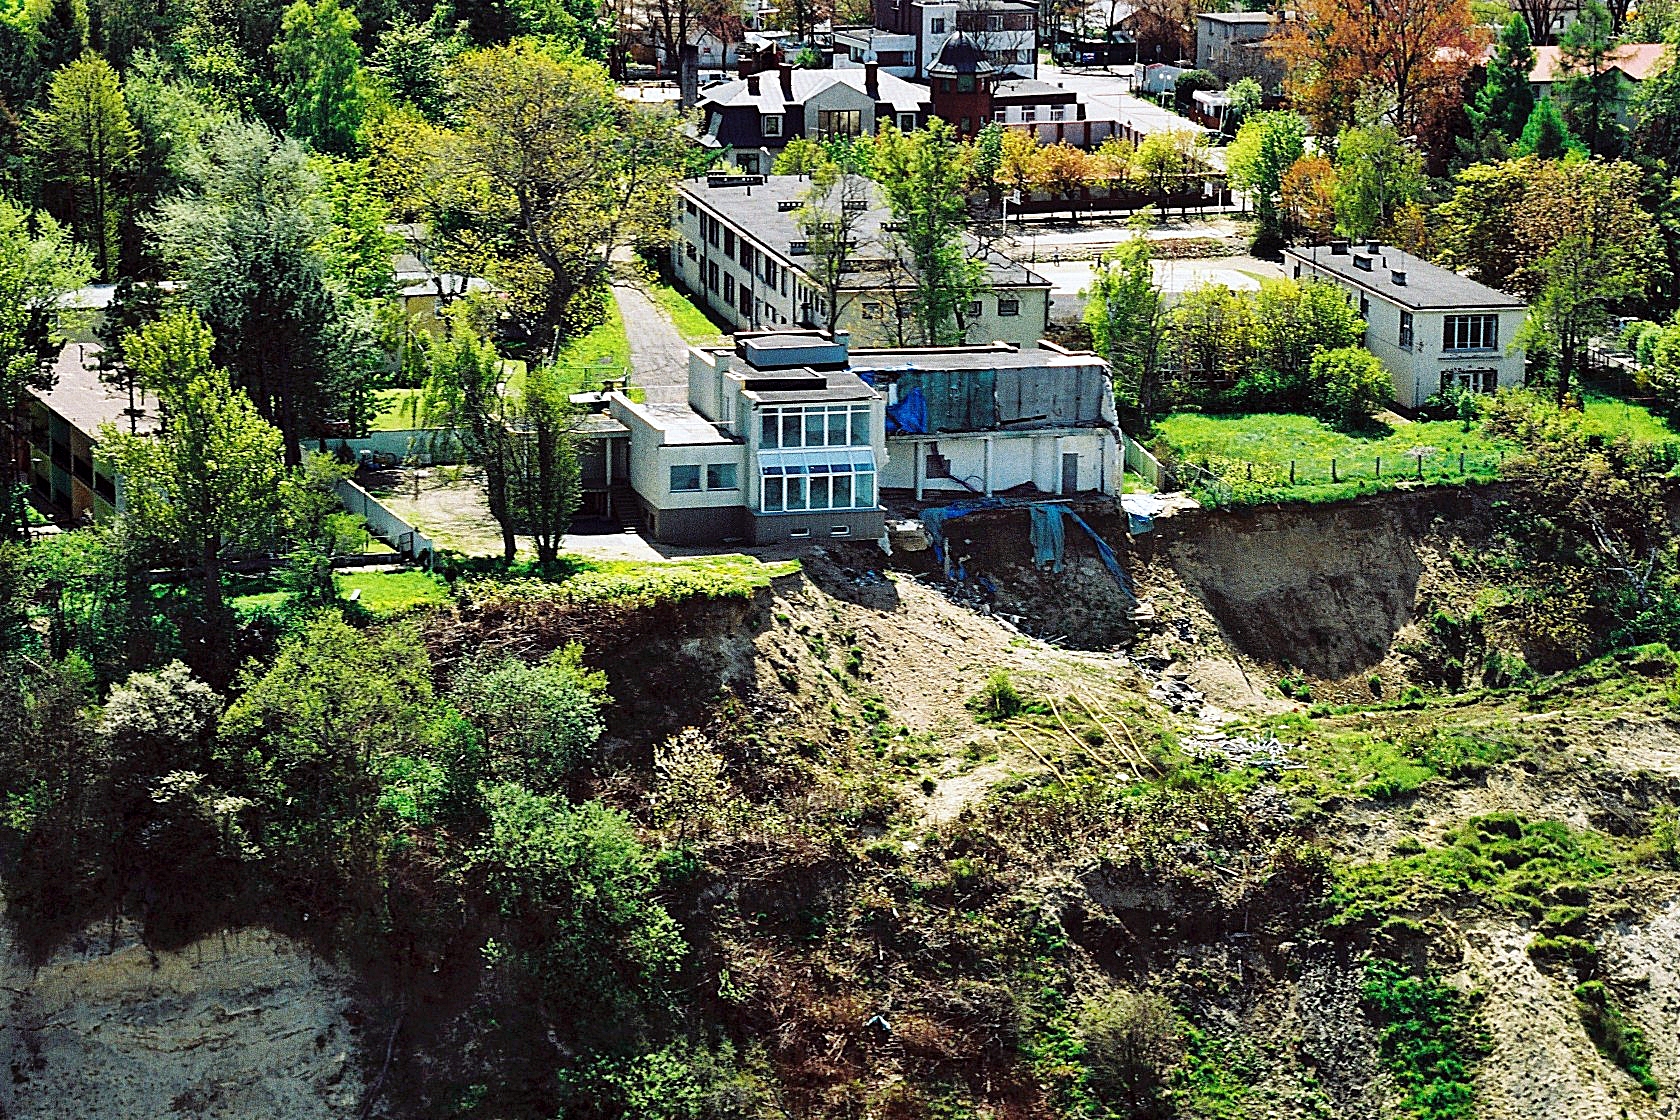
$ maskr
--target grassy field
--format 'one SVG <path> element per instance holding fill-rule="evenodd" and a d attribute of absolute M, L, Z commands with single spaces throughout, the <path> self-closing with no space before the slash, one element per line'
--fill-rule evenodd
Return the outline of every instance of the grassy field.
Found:
<path fill-rule="evenodd" d="M 726 332 L 683 293 L 650 277 L 645 285 L 648 295 L 670 318 L 683 339 L 691 345 L 706 345 L 722 342 Z"/>
<path fill-rule="evenodd" d="M 441 605 L 449 601 L 449 589 L 443 581 L 430 573 L 418 571 L 357 571 L 334 574 L 339 596 L 348 599 L 356 592 L 356 602 L 374 617 L 387 617 L 415 607 Z M 264 590 L 235 596 L 230 603 L 237 610 L 278 609 L 285 604 L 289 593 L 282 590 Z M 251 577 L 252 584 L 273 586 L 272 577 Z"/>
<path fill-rule="evenodd" d="M 1274 500 L 1331 501 L 1395 487 L 1408 481 L 1447 485 L 1497 480 L 1504 456 L 1516 450 L 1514 443 L 1489 438 L 1478 425 L 1467 430 L 1457 421 L 1399 423 L 1356 435 L 1339 431 L 1311 417 L 1293 414 L 1208 415 L 1181 412 L 1157 422 L 1159 439 L 1184 469 L 1182 481 L 1216 503 L 1247 504 Z M 1584 401 L 1586 430 L 1611 438 L 1624 434 L 1637 441 L 1667 443 L 1677 438 L 1662 420 L 1641 406 L 1597 394 Z"/>

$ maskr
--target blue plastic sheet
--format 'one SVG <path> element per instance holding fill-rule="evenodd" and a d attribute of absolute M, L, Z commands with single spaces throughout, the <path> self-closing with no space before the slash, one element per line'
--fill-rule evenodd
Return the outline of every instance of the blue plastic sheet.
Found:
<path fill-rule="evenodd" d="M 897 404 L 888 406 L 886 410 L 885 429 L 888 434 L 898 432 L 920 434 L 928 433 L 928 411 L 926 399 L 920 388 L 911 388 L 901 396 Z"/>
<path fill-rule="evenodd" d="M 920 517 L 935 556 L 947 576 L 960 581 L 966 578 L 965 570 L 950 555 L 945 538 L 948 522 L 976 512 L 1027 505 L 1031 521 L 1030 539 L 1033 547 L 1035 564 L 1042 568 L 1048 564 L 1053 572 L 1061 572 L 1065 547 L 1064 517 L 1069 518 L 1092 540 L 1101 561 L 1128 600 L 1135 605 L 1137 601 L 1134 587 L 1112 548 L 1088 523 L 1068 506 L 1060 503 L 1027 503 L 994 497 L 962 502 L 924 510 Z"/>
<path fill-rule="evenodd" d="M 1048 567 L 1055 573 L 1061 573 L 1065 542 L 1062 516 L 1068 508 L 1060 505 L 1034 505 L 1029 507 L 1031 525 L 1030 539 L 1034 549 L 1034 565 L 1041 569 Z"/>

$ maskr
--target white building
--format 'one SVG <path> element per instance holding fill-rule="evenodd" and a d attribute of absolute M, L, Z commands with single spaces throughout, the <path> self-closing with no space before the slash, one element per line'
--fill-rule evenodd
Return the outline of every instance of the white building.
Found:
<path fill-rule="evenodd" d="M 1529 308 L 1519 299 L 1393 247 L 1374 243 L 1352 246 L 1341 240 L 1329 245 L 1284 249 L 1284 270 L 1295 279 L 1316 278 L 1348 290 L 1367 325 L 1365 344 L 1383 363 L 1392 377 L 1394 402 L 1405 408 L 1418 408 L 1430 397 L 1454 385 L 1482 393 L 1523 383 L 1525 354 L 1514 342 Z"/>
<path fill-rule="evenodd" d="M 798 218 L 810 181 L 796 176 L 732 176 L 687 181 L 679 186 L 678 241 L 672 252 L 675 270 L 689 290 L 705 303 L 716 317 L 738 330 L 770 330 L 787 327 L 828 327 L 829 296 Z M 909 280 L 887 242 L 889 216 L 874 185 L 859 180 L 859 212 L 845 281 L 838 291 L 836 329 L 863 345 L 891 345 L 901 341 L 900 329 L 910 290 Z M 985 263 L 987 289 L 970 302 L 963 316 L 969 343 L 1004 342 L 1030 348 L 1044 332 L 1048 321 L 1050 283 L 1033 271 L 970 239 L 970 254 Z"/>

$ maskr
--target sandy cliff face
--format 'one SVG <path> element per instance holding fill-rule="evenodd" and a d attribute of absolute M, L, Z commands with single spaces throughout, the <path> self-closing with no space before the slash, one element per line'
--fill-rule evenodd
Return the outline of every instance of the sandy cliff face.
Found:
<path fill-rule="evenodd" d="M 354 1115 L 362 1088 L 346 980 L 289 939 L 265 930 L 247 930 L 201 940 L 179 952 L 152 953 L 120 925 L 113 947 L 107 930 L 90 930 L 33 973 L 12 954 L 8 931 L 0 931 L 0 974 L 5 1012 L 0 1024 L 0 1046 L 10 1074 L 0 1078 L 0 1114 L 13 1120 L 176 1116 L 286 1120 Z"/>

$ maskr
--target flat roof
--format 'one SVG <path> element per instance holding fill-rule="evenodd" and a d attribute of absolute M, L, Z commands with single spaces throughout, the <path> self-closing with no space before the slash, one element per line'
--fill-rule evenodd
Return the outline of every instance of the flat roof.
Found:
<path fill-rule="evenodd" d="M 736 441 L 721 433 L 715 425 L 687 404 L 641 404 L 634 406 L 645 414 L 653 425 L 667 434 L 667 445 L 691 445 L 728 444 Z"/>
<path fill-rule="evenodd" d="M 1497 309 L 1526 309 L 1526 301 L 1392 246 L 1378 245 L 1374 254 L 1365 245 L 1355 244 L 1345 253 L 1332 253 L 1330 245 L 1284 249 L 1286 259 L 1299 260 L 1393 303 L 1416 310 Z M 1372 258 L 1370 270 L 1362 269 L 1355 263 L 1356 257 Z M 1393 270 L 1405 272 L 1405 284 L 1393 283 Z"/>
<path fill-rule="evenodd" d="M 62 348 L 54 365 L 54 386 L 47 391 L 32 391 L 35 396 L 72 426 L 88 436 L 96 439 L 101 425 L 109 423 L 125 432 L 129 427 L 127 391 L 100 381 L 96 364 L 102 349 L 96 344 L 71 342 Z M 142 434 L 149 434 L 161 428 L 156 398 L 137 390 L 135 399 L 142 412 L 138 418 L 137 431 Z"/>
<path fill-rule="evenodd" d="M 1276 21 L 1276 16 L 1270 12 L 1262 11 L 1252 12 L 1244 11 L 1234 12 L 1203 12 L 1197 13 L 1199 19 L 1204 19 L 1222 23 L 1245 24 L 1270 23 Z"/>
<path fill-rule="evenodd" d="M 766 404 L 787 404 L 869 400 L 876 396 L 875 390 L 855 374 L 846 370 L 831 371 L 820 374 L 808 369 L 765 371 L 760 375 L 767 380 L 792 375 L 807 375 L 824 383 L 822 388 L 756 390 L 749 387 L 743 387 L 743 395 Z"/>
<path fill-rule="evenodd" d="M 808 178 L 792 175 L 768 175 L 748 186 L 709 186 L 704 179 L 683 181 L 679 188 L 683 194 L 722 217 L 797 266 L 801 258 L 789 252 L 790 242 L 807 240 L 797 221 L 797 209 L 783 209 L 783 203 L 801 203 L 812 184 Z M 1049 287 L 1049 281 L 993 249 L 983 249 L 977 240 L 965 233 L 969 257 L 981 260 L 987 268 L 987 282 L 994 287 Z M 883 223 L 892 219 L 877 185 L 864 179 L 870 203 L 854 230 L 859 244 L 852 257 L 857 262 L 891 260 L 880 244 Z M 877 289 L 883 286 L 870 280 L 868 271 L 860 270 L 856 284 L 848 284 L 846 289 Z"/>
<path fill-rule="evenodd" d="M 977 347 L 923 348 L 871 348 L 852 350 L 851 355 L 851 370 L 884 371 L 909 369 L 936 370 L 978 370 L 1047 368 L 1099 364 L 1102 360 L 1098 355 L 1088 352 L 1063 353 L 1039 347 L 1016 348 L 1007 344 Z"/>

